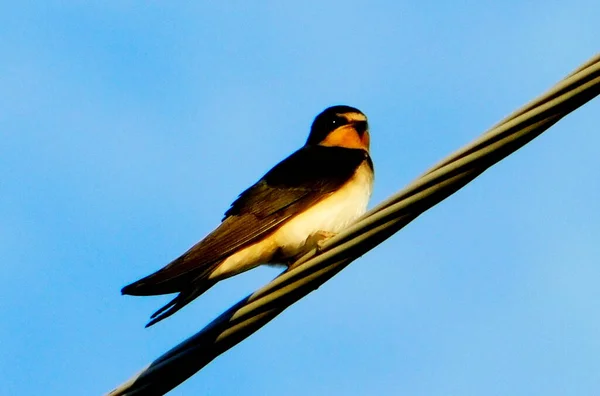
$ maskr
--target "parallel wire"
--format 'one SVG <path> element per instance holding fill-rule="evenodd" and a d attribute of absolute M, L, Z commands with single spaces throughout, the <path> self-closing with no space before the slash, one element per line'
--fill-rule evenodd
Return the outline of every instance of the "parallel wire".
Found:
<path fill-rule="evenodd" d="M 237 303 L 200 331 L 161 356 L 140 372 L 111 392 L 109 396 L 161 395 L 169 391 L 187 379 L 215 358 L 259 329 L 288 307 L 320 286 L 356 259 L 385 240 L 408 224 L 422 213 L 457 191 L 499 161 L 520 148 L 549 128 L 566 115 L 600 94 L 600 55 L 597 55 L 570 74 L 545 94 L 514 112 L 471 143 L 442 160 L 405 188 L 371 210 L 352 226 L 326 242 L 319 252 L 313 250 L 268 284 Z"/>

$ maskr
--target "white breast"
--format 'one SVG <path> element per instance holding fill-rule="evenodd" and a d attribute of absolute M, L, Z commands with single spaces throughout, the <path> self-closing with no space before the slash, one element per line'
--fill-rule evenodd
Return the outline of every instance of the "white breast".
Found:
<path fill-rule="evenodd" d="M 260 264 L 286 264 L 281 262 L 282 256 L 289 258 L 297 256 L 312 249 L 316 241 L 311 236 L 320 231 L 335 233 L 339 232 L 365 213 L 372 190 L 373 180 L 373 173 L 366 161 L 357 170 L 354 176 L 340 189 L 306 211 L 294 217 L 270 236 L 237 252 L 229 257 L 212 272 L 209 278 L 214 279 L 223 279 L 252 268 Z"/>
<path fill-rule="evenodd" d="M 365 161 L 357 170 L 353 178 L 338 190 L 300 215 L 296 216 L 285 224 L 273 235 L 277 245 L 282 253 L 286 256 L 294 256 L 314 248 L 307 245 L 307 238 L 321 231 L 337 233 L 344 229 L 359 217 L 365 213 L 372 191 L 373 181 L 373 172 Z"/>

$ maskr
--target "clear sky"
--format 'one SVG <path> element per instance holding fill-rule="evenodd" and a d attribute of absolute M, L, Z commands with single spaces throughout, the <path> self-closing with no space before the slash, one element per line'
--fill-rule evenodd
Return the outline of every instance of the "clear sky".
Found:
<path fill-rule="evenodd" d="M 370 117 L 376 181 L 372 205 L 395 192 L 443 156 L 464 145 L 519 106 L 538 95 L 600 50 L 600 1 L 502 1 L 492 5 L 479 1 L 209 2 L 77 1 L 1 2 L 0 15 L 0 395 L 97 395 L 112 389 L 157 356 L 201 328 L 230 305 L 276 276 L 276 269 L 260 269 L 221 284 L 171 318 L 150 329 L 143 329 L 150 314 L 168 299 L 121 296 L 119 288 L 167 264 L 216 226 L 233 199 L 278 161 L 303 144 L 313 117 L 330 104 L 356 105 Z M 596 99 L 419 219 L 173 391 L 172 395 L 596 395 L 600 386 L 600 134 L 600 99 Z"/>

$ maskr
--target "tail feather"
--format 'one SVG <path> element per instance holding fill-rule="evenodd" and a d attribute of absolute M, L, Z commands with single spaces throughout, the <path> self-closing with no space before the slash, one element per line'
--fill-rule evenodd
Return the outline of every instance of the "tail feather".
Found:
<path fill-rule="evenodd" d="M 121 293 L 124 294 L 138 296 L 144 296 L 170 294 L 179 292 L 184 288 L 189 285 L 189 278 L 195 278 L 196 276 L 188 274 L 172 273 L 171 268 L 172 268 L 182 261 L 185 256 L 182 256 L 165 267 L 126 286 L 121 289 Z"/>
<path fill-rule="evenodd" d="M 161 269 L 122 288 L 121 293 L 129 295 L 142 296 L 159 295 L 177 293 L 189 287 L 193 283 L 200 279 L 207 278 L 210 274 L 222 261 L 206 262 L 198 262 L 195 267 L 187 268 L 181 266 L 189 265 L 194 262 L 194 258 L 187 252 Z"/>
<path fill-rule="evenodd" d="M 128 285 L 127 285 L 120 290 L 123 295 L 144 296 L 160 295 L 176 293 L 180 291 L 182 286 L 180 283 L 173 282 L 165 284 L 154 284 L 148 281 L 151 281 L 150 277 L 146 277 Z"/>
<path fill-rule="evenodd" d="M 186 290 L 181 291 L 175 298 L 151 315 L 151 320 L 145 327 L 147 328 L 172 315 L 188 304 L 193 300 L 201 295 L 213 286 L 217 282 L 213 280 L 203 279 L 197 284 Z"/>
<path fill-rule="evenodd" d="M 198 297 L 212 287 L 217 281 L 208 278 L 213 269 L 220 263 L 211 263 L 211 265 L 196 271 L 192 271 L 182 274 L 173 274 L 170 270 L 174 264 L 183 259 L 179 258 L 171 264 L 160 270 L 122 288 L 121 292 L 128 295 L 141 296 L 160 295 L 178 293 L 176 297 L 153 314 L 150 321 L 146 326 L 147 328 L 172 315 Z"/>

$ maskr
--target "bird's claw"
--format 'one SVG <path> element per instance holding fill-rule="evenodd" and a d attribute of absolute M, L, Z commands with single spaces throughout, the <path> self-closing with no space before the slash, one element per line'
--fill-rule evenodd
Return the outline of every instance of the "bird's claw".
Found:
<path fill-rule="evenodd" d="M 316 244 L 317 252 L 320 252 L 324 250 L 324 246 L 325 242 L 336 235 L 336 233 L 327 231 L 318 231 L 314 236 L 316 240 Z"/>

